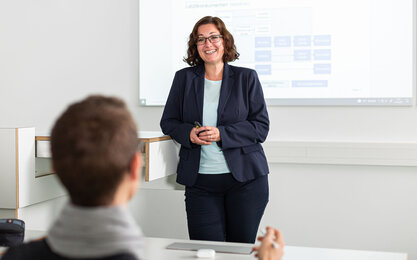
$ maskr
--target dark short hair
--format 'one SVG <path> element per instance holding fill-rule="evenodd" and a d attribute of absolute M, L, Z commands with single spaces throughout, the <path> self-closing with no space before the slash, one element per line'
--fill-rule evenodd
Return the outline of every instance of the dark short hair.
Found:
<path fill-rule="evenodd" d="M 208 24 L 212 24 L 216 26 L 220 33 L 223 37 L 224 49 L 223 61 L 224 63 L 235 61 L 241 55 L 237 52 L 236 47 L 234 43 L 234 39 L 232 35 L 226 28 L 225 24 L 220 18 L 216 17 L 209 16 L 205 16 L 198 21 L 195 25 L 189 37 L 187 55 L 184 59 L 184 62 L 188 63 L 191 66 L 195 66 L 204 63 L 198 52 L 196 44 L 198 37 L 198 28 L 202 25 Z"/>
<path fill-rule="evenodd" d="M 137 134 L 137 128 L 124 102 L 117 98 L 94 95 L 70 105 L 58 119 L 53 128 L 51 136 L 51 147 L 53 167 L 62 183 L 68 191 L 72 202 L 77 205 L 84 206 L 99 206 L 111 204 L 115 193 L 125 174 L 128 174 L 132 160 L 138 149 L 139 141 Z"/>

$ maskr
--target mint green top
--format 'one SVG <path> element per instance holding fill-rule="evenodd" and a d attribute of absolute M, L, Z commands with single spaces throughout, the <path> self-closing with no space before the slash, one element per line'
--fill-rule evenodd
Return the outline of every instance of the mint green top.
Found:
<path fill-rule="evenodd" d="M 216 142 L 211 142 L 211 145 L 201 145 L 201 151 L 199 173 L 204 174 L 213 174 L 230 173 L 230 170 L 225 159 L 224 155 L 222 151 Z M 217 126 L 217 113 L 219 101 L 221 85 L 222 81 L 213 81 L 205 79 L 204 90 L 203 117 L 202 126 Z"/>

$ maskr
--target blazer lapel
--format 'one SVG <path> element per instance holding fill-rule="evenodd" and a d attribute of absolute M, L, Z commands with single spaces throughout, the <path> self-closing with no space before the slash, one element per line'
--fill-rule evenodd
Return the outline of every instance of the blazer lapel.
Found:
<path fill-rule="evenodd" d="M 198 76 L 193 79 L 193 84 L 195 92 L 198 112 L 199 117 L 198 119 L 201 124 L 202 122 L 203 112 L 204 92 L 204 73 L 205 73 L 203 65 L 199 65 L 195 67 L 195 72 Z"/>
<path fill-rule="evenodd" d="M 225 62 L 224 69 L 222 83 L 221 87 L 220 94 L 218 109 L 218 121 L 219 121 L 221 114 L 222 116 L 223 111 L 232 91 L 234 84 L 233 72 L 230 66 L 226 63 Z"/>

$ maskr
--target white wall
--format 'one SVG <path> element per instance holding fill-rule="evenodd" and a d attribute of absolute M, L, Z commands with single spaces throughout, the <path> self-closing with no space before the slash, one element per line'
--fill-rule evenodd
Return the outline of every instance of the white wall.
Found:
<path fill-rule="evenodd" d="M 122 0 L 39 0 L 35 1 L 23 0 L 6 0 L 0 2 L 0 127 L 13 126 L 36 126 L 36 135 L 48 134 L 55 119 L 69 103 L 91 94 L 99 93 L 118 96 L 125 99 L 135 116 L 142 125 L 153 124 L 142 129 L 157 129 L 157 122 L 152 118 L 160 118 L 161 108 L 153 109 L 141 109 L 138 105 L 138 2 Z"/>
<path fill-rule="evenodd" d="M 286 236 L 287 244 L 321 247 L 329 247 L 372 250 L 409 252 L 411 259 L 417 259 L 416 245 L 417 241 L 417 206 L 416 202 L 417 192 L 414 186 L 417 182 L 417 167 L 338 166 L 330 165 L 273 165 L 270 176 L 271 186 L 271 200 L 262 223 L 272 223 L 281 228 Z"/>
<path fill-rule="evenodd" d="M 48 134 L 55 119 L 68 104 L 89 94 L 96 93 L 116 95 L 126 100 L 142 130 L 159 130 L 159 119 L 163 108 L 138 106 L 138 0 L 2 0 L 0 7 L 0 127 L 35 126 L 37 135 Z M 273 164 L 271 168 L 270 182 L 271 198 L 262 224 L 273 224 L 283 230 L 288 244 L 295 245 L 383 250 L 408 252 L 411 260 L 417 260 L 417 188 L 417 169 L 413 167 L 396 167 L 325 165 Z M 390 108 L 360 107 L 270 107 L 271 131 L 268 140 L 327 140 L 332 141 L 417 142 L 417 107 Z M 186 237 L 186 226 L 182 190 L 160 190 L 155 187 L 149 187 L 140 191 L 132 204 L 134 213 L 145 232 L 148 236 Z M 158 57 L 158 50 L 149 50 L 163 62 L 163 57 Z"/>
<path fill-rule="evenodd" d="M 18 209 L 18 218 L 25 221 L 25 226 L 27 230 L 34 230 L 45 231 L 49 229 L 49 228 L 60 213 L 63 207 L 68 200 L 68 197 L 65 195 L 54 199 L 39 203 L 35 204 L 22 208 Z"/>

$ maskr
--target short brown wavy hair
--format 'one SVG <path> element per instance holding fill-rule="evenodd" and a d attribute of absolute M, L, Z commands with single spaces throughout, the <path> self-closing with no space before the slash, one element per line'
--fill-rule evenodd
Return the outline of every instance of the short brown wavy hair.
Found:
<path fill-rule="evenodd" d="M 64 113 L 57 120 L 52 130 L 51 139 L 52 162 L 55 170 L 64 187 L 68 190 L 72 203 L 79 206 L 98 206 L 109 205 L 112 201 L 117 189 L 125 175 L 129 173 L 131 163 L 138 149 L 139 141 L 137 135 L 137 128 L 133 119 L 125 104 L 121 99 L 96 95 L 70 105 Z"/>
<path fill-rule="evenodd" d="M 225 24 L 220 18 L 216 17 L 209 16 L 205 16 L 198 21 L 195 25 L 189 37 L 187 55 L 183 60 L 183 61 L 187 63 L 191 66 L 194 66 L 205 63 L 200 56 L 197 49 L 196 42 L 198 38 L 198 28 L 202 25 L 208 24 L 212 24 L 216 26 L 222 36 L 224 45 L 224 50 L 223 61 L 224 63 L 235 61 L 241 55 L 237 52 L 236 47 L 234 43 L 234 39 L 232 35 L 226 28 Z"/>

